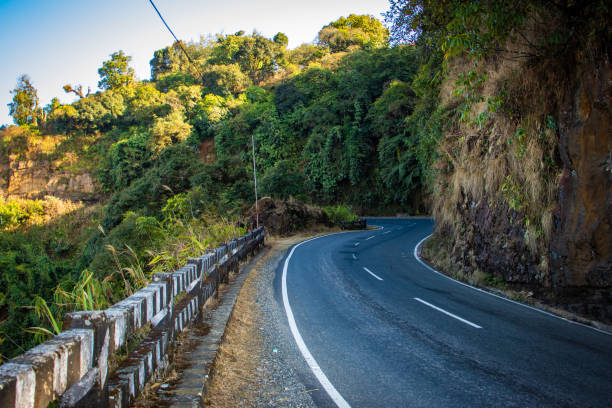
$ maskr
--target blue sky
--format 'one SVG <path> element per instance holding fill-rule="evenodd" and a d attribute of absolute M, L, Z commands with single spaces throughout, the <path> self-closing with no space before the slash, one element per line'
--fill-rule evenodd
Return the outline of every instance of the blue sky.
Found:
<path fill-rule="evenodd" d="M 40 101 L 44 106 L 56 95 L 64 104 L 73 101 L 73 97 L 64 93 L 62 86 L 67 83 L 78 84 L 97 90 L 98 75 L 97 70 L 111 53 L 121 49 L 133 58 L 131 63 L 139 79 L 148 79 L 150 75 L 149 61 L 154 51 L 171 44 L 173 40 L 152 8 L 148 0 L 0 0 L 0 50 L 3 57 L 0 66 L 0 124 L 12 123 L 7 104 L 12 101 L 12 91 L 20 74 L 28 74 L 39 93 Z M 200 36 L 218 33 L 230 34 L 242 29 L 249 33 L 255 30 L 270 38 L 279 31 L 289 36 L 289 47 L 293 48 L 305 42 L 312 42 L 323 25 L 349 14 L 370 14 L 382 20 L 381 14 L 389 8 L 388 0 L 312 0 L 308 1 L 276 0 L 255 1 L 235 0 L 153 0 L 177 36 L 186 41 L 199 40 Z"/>

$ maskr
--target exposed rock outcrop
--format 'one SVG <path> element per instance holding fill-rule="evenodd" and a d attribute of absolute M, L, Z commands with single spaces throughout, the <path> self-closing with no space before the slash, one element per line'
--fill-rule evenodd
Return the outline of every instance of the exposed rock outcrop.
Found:
<path fill-rule="evenodd" d="M 6 199 L 43 199 L 46 195 L 74 201 L 97 201 L 100 197 L 101 188 L 91 173 L 91 164 L 81 157 L 77 152 L 69 150 L 62 150 L 62 143 L 66 142 L 67 137 L 62 135 L 31 135 L 27 129 L 11 127 L 0 132 L 3 151 L 0 154 L 0 195 Z"/>
<path fill-rule="evenodd" d="M 39 199 L 49 195 L 74 201 L 90 201 L 99 199 L 99 187 L 90 173 L 75 173 L 59 168 L 56 163 L 48 161 L 38 161 L 28 160 L 26 161 L 15 161 L 3 166 L 2 171 L 3 178 L 0 184 L 0 192 L 6 199 L 17 198 Z"/>
<path fill-rule="evenodd" d="M 274 200 L 269 197 L 264 197 L 259 200 L 257 204 L 257 211 L 260 225 L 264 225 L 269 234 L 284 236 L 317 225 L 329 225 L 329 219 L 326 213 L 322 209 L 315 207 L 293 200 Z M 254 228 L 257 222 L 256 208 L 254 204 L 248 211 L 248 218 L 247 222 L 249 229 Z"/>
<path fill-rule="evenodd" d="M 547 301 L 610 323 L 612 318 L 612 64 L 608 52 L 600 52 L 600 58 L 586 58 L 579 50 L 560 64 L 555 61 L 540 65 L 493 56 L 480 64 L 478 74 L 485 73 L 488 81 L 480 91 L 485 101 L 504 94 L 504 105 L 482 128 L 465 122 L 457 123 L 446 133 L 440 144 L 434 210 L 437 224 L 434 239 L 446 258 L 445 265 L 458 265 L 463 276 L 486 275 L 535 292 L 537 296 Z M 452 109 L 460 103 L 452 92 L 458 72 L 469 64 L 457 59 L 442 90 L 442 100 Z M 488 109 L 485 102 L 472 105 L 472 117 L 477 117 Z"/>
<path fill-rule="evenodd" d="M 608 59 L 595 67 L 587 66 L 576 72 L 576 86 L 568 96 L 568 108 L 561 113 L 559 151 L 563 166 L 559 187 L 558 206 L 554 214 L 554 239 L 551 243 L 551 265 L 554 286 L 573 286 L 612 287 L 612 96 L 612 67 Z"/>

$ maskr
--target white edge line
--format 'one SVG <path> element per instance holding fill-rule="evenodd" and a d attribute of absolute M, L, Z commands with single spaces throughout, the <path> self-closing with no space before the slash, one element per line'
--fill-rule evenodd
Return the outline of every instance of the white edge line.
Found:
<path fill-rule="evenodd" d="M 283 302 L 287 317 L 290 329 L 300 351 L 313 373 L 334 403 L 340 408 L 351 408 L 347 402 L 335 388 L 323 372 L 305 344 L 296 324 L 288 298 L 287 289 L 287 279 L 286 279 L 289 262 L 296 248 L 305 243 L 321 237 L 317 237 L 302 242 L 294 246 L 287 257 L 284 264 L 282 278 L 282 294 Z"/>
<path fill-rule="evenodd" d="M 417 297 L 413 299 L 436 310 L 440 312 L 458 320 L 466 324 L 478 329 L 481 329 L 482 327 L 478 325 L 460 317 L 443 309 L 425 301 Z"/>
<path fill-rule="evenodd" d="M 375 236 L 371 236 L 367 238 L 365 239 L 368 240 L 375 238 Z"/>
<path fill-rule="evenodd" d="M 381 281 L 383 281 L 383 279 L 379 277 L 379 276 L 375 274 L 367 268 L 365 267 L 363 267 L 364 270 L 377 279 Z"/>
<path fill-rule="evenodd" d="M 358 242 L 353 245 L 355 246 L 359 246 L 360 243 Z"/>
<path fill-rule="evenodd" d="M 387 234 L 391 232 L 392 231 L 387 231 L 382 234 Z"/>
<path fill-rule="evenodd" d="M 503 300 L 538 312 L 564 321 L 568 323 L 585 327 L 607 335 L 612 336 L 612 334 L 592 326 L 570 320 L 546 311 L 531 306 L 484 290 L 467 284 L 455 279 L 436 270 L 423 261 L 418 254 L 418 249 L 424 241 L 433 235 L 431 234 L 421 240 L 414 248 L 414 257 L 419 263 L 429 270 L 443 277 L 453 281 L 459 284 L 474 290 Z"/>
<path fill-rule="evenodd" d="M 354 260 L 357 260 L 357 258 L 354 252 L 352 255 L 352 256 Z"/>

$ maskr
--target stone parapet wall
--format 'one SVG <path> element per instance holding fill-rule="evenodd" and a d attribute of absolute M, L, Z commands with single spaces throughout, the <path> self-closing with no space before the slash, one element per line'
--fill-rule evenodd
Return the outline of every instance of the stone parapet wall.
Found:
<path fill-rule="evenodd" d="M 59 400 L 62 407 L 129 407 L 155 372 L 168 364 L 167 352 L 176 336 L 193 321 L 209 298 L 216 296 L 219 283 L 227 281 L 230 271 L 237 271 L 239 263 L 262 246 L 264 241 L 264 229 L 260 228 L 196 258 L 189 259 L 187 265 L 172 273 L 157 273 L 149 285 L 105 310 L 68 313 L 64 319 L 62 333 L 0 366 L 0 407 L 31 408 L 45 408 L 51 402 Z M 143 332 L 144 328 L 150 329 L 142 341 L 126 355 L 122 355 L 135 334 Z M 121 362 L 115 368 L 112 363 L 120 358 Z"/>

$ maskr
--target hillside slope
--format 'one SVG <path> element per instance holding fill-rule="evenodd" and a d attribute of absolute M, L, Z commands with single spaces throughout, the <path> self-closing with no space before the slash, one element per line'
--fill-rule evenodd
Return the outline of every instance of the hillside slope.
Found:
<path fill-rule="evenodd" d="M 436 164 L 434 211 L 437 225 L 433 240 L 428 246 L 429 257 L 447 271 L 457 264 L 460 277 L 513 288 L 601 320 L 612 322 L 612 69 L 608 37 L 610 32 L 601 24 L 602 13 L 586 6 L 563 10 L 538 8 L 532 1 L 524 22 L 495 49 L 480 59 L 464 52 L 448 60 L 448 75 L 441 88 L 442 103 L 457 118 L 446 128 L 438 150 L 440 157 Z M 561 33 L 568 42 L 554 43 L 549 39 Z"/>

